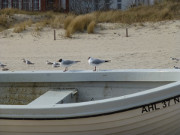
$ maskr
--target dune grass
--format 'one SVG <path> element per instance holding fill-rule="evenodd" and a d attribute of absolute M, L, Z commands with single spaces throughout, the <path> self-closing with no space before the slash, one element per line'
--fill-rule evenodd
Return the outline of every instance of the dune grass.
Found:
<path fill-rule="evenodd" d="M 35 15 L 44 14 L 40 12 L 30 11 L 26 11 L 12 8 L 4 8 L 6 9 L 1 9 L 0 11 L 0 15 L 3 14 L 9 15 L 20 14 L 33 15 Z"/>
<path fill-rule="evenodd" d="M 53 28 L 63 28 L 64 18 L 65 18 L 64 15 L 60 15 L 56 16 L 52 19 L 50 21 L 50 26 Z"/>
<path fill-rule="evenodd" d="M 94 29 L 95 29 L 96 22 L 94 20 L 90 22 L 87 28 L 88 34 L 93 33 L 94 33 Z"/>
<path fill-rule="evenodd" d="M 69 25 L 75 17 L 76 16 L 72 16 L 70 15 L 69 17 L 68 15 L 64 21 L 64 29 L 67 29 Z"/>
<path fill-rule="evenodd" d="M 35 26 L 34 30 L 37 31 L 41 31 L 42 29 L 50 24 L 50 20 L 46 19 L 40 21 L 36 23 L 35 22 Z"/>
<path fill-rule="evenodd" d="M 17 33 L 24 32 L 22 31 L 26 30 L 26 28 L 31 26 L 32 25 L 32 21 L 30 20 L 26 20 L 28 21 L 25 21 L 15 25 L 13 32 Z"/>
<path fill-rule="evenodd" d="M 21 14 L 29 16 L 31 19 L 31 16 L 33 16 L 32 19 L 34 16 L 38 16 L 39 20 L 39 21 L 34 22 L 32 21 L 30 22 L 35 23 L 36 28 L 34 29 L 44 29 L 41 27 L 51 26 L 49 27 L 56 28 L 62 28 L 63 26 L 65 16 L 67 16 L 66 14 L 62 13 L 57 13 L 52 11 L 42 12 L 22 11 L 24 10 L 12 9 L 9 8 L 5 9 L 1 9 L 0 12 L 0 31 L 10 28 L 14 27 L 14 32 L 21 32 L 25 30 L 26 28 L 24 21 L 19 21 L 20 20 L 14 19 L 13 15 L 14 16 L 16 14 Z M 27 24 L 28 19 L 25 21 Z"/>
<path fill-rule="evenodd" d="M 5 14 L 1 14 L 0 17 L 0 26 L 3 27 L 7 27 L 8 19 L 6 15 Z"/>
<path fill-rule="evenodd" d="M 69 37 L 74 33 L 77 32 L 84 32 L 87 28 L 90 23 L 90 22 L 94 20 L 94 18 L 91 14 L 87 14 L 85 15 L 81 15 L 77 16 L 73 19 L 72 20 L 69 24 L 66 29 L 66 36 Z"/>
<path fill-rule="evenodd" d="M 46 18 L 42 20 L 40 20 L 40 21 L 35 23 L 35 31 L 41 31 L 44 27 L 48 27 L 48 26 L 56 29 L 63 28 L 64 19 L 64 15 L 58 15 L 60 16 L 55 15 L 57 16 L 51 16 L 50 18 Z"/>
<path fill-rule="evenodd" d="M 113 23 L 121 23 L 130 24 L 135 23 L 152 22 L 163 21 L 167 20 L 180 19 L 180 1 L 178 0 L 164 0 L 163 2 L 155 4 L 156 5 L 150 6 L 141 6 L 128 9 L 130 10 L 122 11 L 118 10 L 104 11 L 99 11 L 87 14 L 81 15 L 77 15 L 70 13 L 67 14 L 63 13 L 55 12 L 51 11 L 45 12 L 38 12 L 24 11 L 16 9 L 4 9 L 0 10 L 0 31 L 11 27 L 15 27 L 15 31 L 20 32 L 26 29 L 27 25 L 25 22 L 16 22 L 16 20 L 12 20 L 10 21 L 11 16 L 15 14 L 37 15 L 41 18 L 38 22 L 34 22 L 36 31 L 42 30 L 44 26 L 45 27 L 60 28 L 64 28 L 66 31 L 65 36 L 69 37 L 76 32 L 84 32 L 93 33 L 96 25 L 96 23 L 102 23 L 106 22 Z M 17 23 L 20 23 L 16 25 L 13 25 Z"/>
<path fill-rule="evenodd" d="M 164 1 L 164 2 L 156 4 L 152 6 L 141 6 L 129 9 L 130 10 L 122 11 L 117 11 L 119 10 L 113 11 L 99 12 L 95 12 L 93 13 L 96 18 L 97 22 L 107 22 L 118 23 L 116 22 L 126 23 L 130 24 L 140 22 L 154 22 L 167 20 L 176 19 L 180 19 L 180 2 Z"/>
<path fill-rule="evenodd" d="M 13 32 L 18 33 L 22 32 L 26 29 L 26 25 L 23 23 L 19 23 L 21 24 L 16 25 L 14 28 Z"/>
<path fill-rule="evenodd" d="M 130 24 L 135 23 L 152 22 L 163 21 L 167 20 L 180 19 L 180 2 L 179 0 L 175 0 L 171 1 L 172 0 L 166 0 L 166 1 L 159 3 L 156 4 L 152 6 L 141 6 L 128 9 L 130 10 L 122 11 L 118 10 L 104 11 L 99 11 L 84 15 L 80 15 L 73 18 L 69 19 L 68 24 L 69 25 L 65 24 L 66 34 L 64 35 L 68 37 L 71 35 L 76 32 L 81 32 L 86 30 L 86 29 L 88 25 L 88 33 L 93 33 L 95 24 L 94 22 L 99 23 L 109 22 L 110 23 L 121 23 Z M 92 22 L 91 25 L 88 23 Z"/>

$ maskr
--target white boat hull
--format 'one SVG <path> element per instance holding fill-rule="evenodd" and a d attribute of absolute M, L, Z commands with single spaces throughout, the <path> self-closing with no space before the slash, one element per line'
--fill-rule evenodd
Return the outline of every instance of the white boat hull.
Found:
<path fill-rule="evenodd" d="M 24 119 L 26 120 L 2 119 L 0 121 L 0 134 L 3 135 L 93 135 L 91 134 L 98 135 L 151 135 L 155 134 L 162 135 L 180 135 L 180 103 L 174 103 L 174 99 L 170 99 L 170 106 L 163 108 L 155 110 L 151 109 L 150 111 L 146 112 L 146 111 L 142 113 L 143 107 L 122 112 L 93 117 L 81 118 L 72 119 L 42 120 L 34 120 Z M 164 105 L 161 101 L 160 103 L 156 103 L 156 108 L 159 108 Z M 144 107 L 148 108 L 148 105 L 144 106 Z"/>

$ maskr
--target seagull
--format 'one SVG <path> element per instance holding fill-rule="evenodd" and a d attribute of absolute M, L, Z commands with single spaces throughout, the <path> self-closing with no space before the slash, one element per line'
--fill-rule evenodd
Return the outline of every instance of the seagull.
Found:
<path fill-rule="evenodd" d="M 52 65 L 53 63 L 54 62 L 49 62 L 47 59 L 46 64 L 48 65 Z"/>
<path fill-rule="evenodd" d="M 176 61 L 176 64 L 179 60 L 180 62 L 180 59 L 173 57 L 169 57 L 173 60 Z"/>
<path fill-rule="evenodd" d="M 54 67 L 60 67 L 60 63 L 56 62 L 54 62 L 52 63 L 52 67 L 56 68 Z"/>
<path fill-rule="evenodd" d="M 169 57 L 173 60 L 175 60 L 177 59 L 173 57 Z"/>
<path fill-rule="evenodd" d="M 180 69 L 180 67 L 178 67 L 174 66 L 174 69 Z"/>
<path fill-rule="evenodd" d="M 31 62 L 32 61 L 26 60 L 24 58 L 22 59 L 24 63 L 29 64 L 35 64 Z"/>
<path fill-rule="evenodd" d="M 112 60 L 105 60 L 97 59 L 90 57 L 88 59 L 88 63 L 93 66 L 95 66 L 95 69 L 92 71 L 96 71 L 96 66 L 97 66 L 103 63 L 110 62 Z"/>
<path fill-rule="evenodd" d="M 177 64 L 178 61 L 180 61 L 180 59 L 176 58 L 175 60 Z"/>
<path fill-rule="evenodd" d="M 3 68 L 6 66 L 8 66 L 0 62 L 0 67 Z"/>
<path fill-rule="evenodd" d="M 8 71 L 10 69 L 6 68 L 2 68 L 2 71 Z"/>
<path fill-rule="evenodd" d="M 58 63 L 59 61 L 60 63 L 60 65 L 65 67 L 65 68 L 64 72 L 68 70 L 68 66 L 69 68 L 70 66 L 79 62 L 81 61 L 77 61 L 67 60 L 59 59 Z"/>

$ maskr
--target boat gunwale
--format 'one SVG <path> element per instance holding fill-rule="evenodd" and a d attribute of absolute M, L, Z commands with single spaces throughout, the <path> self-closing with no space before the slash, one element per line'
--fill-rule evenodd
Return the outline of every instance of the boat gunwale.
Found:
<path fill-rule="evenodd" d="M 110 81 L 115 81 L 113 82 L 122 81 L 180 81 L 180 70 L 176 69 L 127 69 L 121 70 L 103 70 L 95 72 L 86 70 L 84 71 L 75 70 L 66 72 L 60 71 L 12 71 L 0 72 L 0 83 L 21 82 L 89 82 L 96 82 L 105 81 L 103 82 Z"/>

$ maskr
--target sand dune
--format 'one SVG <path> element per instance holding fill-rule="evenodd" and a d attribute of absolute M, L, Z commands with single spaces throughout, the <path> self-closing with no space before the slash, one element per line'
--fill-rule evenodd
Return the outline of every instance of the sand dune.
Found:
<path fill-rule="evenodd" d="M 49 28 L 46 28 L 42 31 L 38 33 L 37 32 L 33 32 L 32 27 L 22 33 L 18 34 L 12 32 L 12 29 L 10 29 L 0 33 L 0 62 L 9 65 L 7 66 L 11 71 L 28 70 L 64 70 L 64 67 L 54 68 L 45 64 L 46 60 L 52 61 L 56 61 L 61 58 L 66 59 L 76 60 L 80 60 L 81 62 L 71 67 L 70 70 L 86 70 L 93 69 L 93 67 L 89 66 L 87 60 L 89 56 L 102 59 L 110 59 L 111 63 L 104 64 L 97 68 L 100 70 L 107 69 L 151 69 L 172 68 L 175 66 L 180 66 L 180 62 L 176 62 L 170 59 L 170 57 L 180 58 L 180 20 L 175 21 L 152 23 L 147 23 L 139 25 L 134 24 L 129 26 L 125 26 L 121 24 L 98 24 L 95 34 L 79 33 L 74 34 L 72 38 L 65 38 L 63 29 L 56 30 L 57 36 L 57 40 L 54 41 L 53 36 L 53 29 Z M 22 58 L 28 59 L 35 63 L 34 65 L 27 65 L 22 62 Z M 128 27 L 129 33 L 129 37 L 125 37 L 125 28 Z"/>

